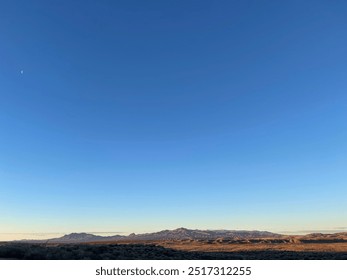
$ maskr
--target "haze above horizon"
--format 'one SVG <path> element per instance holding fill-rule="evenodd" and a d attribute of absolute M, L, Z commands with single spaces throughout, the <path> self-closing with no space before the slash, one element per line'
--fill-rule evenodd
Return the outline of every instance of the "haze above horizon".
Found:
<path fill-rule="evenodd" d="M 102 231 L 149 232 L 178 227 L 270 230 L 276 232 L 322 229 L 345 228 L 347 211 L 347 55 L 347 3 L 340 1 L 191 1 L 23 1 L 14 0 L 0 3 L 0 214 L 0 234 L 31 232 L 98 232 Z"/>

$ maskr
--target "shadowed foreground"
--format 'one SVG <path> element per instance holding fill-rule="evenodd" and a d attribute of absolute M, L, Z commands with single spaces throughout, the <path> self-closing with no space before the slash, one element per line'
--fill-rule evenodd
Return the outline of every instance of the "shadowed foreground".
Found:
<path fill-rule="evenodd" d="M 279 259 L 286 260 L 298 260 L 313 259 L 320 260 L 325 259 L 332 260 L 336 259 L 347 260 L 347 251 L 343 251 L 339 250 L 335 251 L 300 251 L 271 248 L 253 248 L 253 251 L 248 248 L 239 248 L 235 251 L 231 251 L 226 248 L 221 251 L 194 251 L 189 251 L 189 248 L 178 250 L 154 244 L 75 244 L 53 245 L 13 243 L 5 243 L 0 246 L 0 259 L 35 260 L 81 260 L 85 259 L 98 260 L 166 260 L 174 259 L 178 260 L 215 259 L 219 260 L 232 259 L 244 259 L 275 260 Z"/>

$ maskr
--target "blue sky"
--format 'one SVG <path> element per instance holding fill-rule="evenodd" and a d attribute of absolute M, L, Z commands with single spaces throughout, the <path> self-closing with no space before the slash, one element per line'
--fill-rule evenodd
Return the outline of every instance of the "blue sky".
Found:
<path fill-rule="evenodd" d="M 2 1 L 0 5 L 0 160 L 0 233 L 97 231 L 145 232 L 183 226 L 193 228 L 261 229 L 279 231 L 346 228 L 347 224 L 347 18 L 347 4 L 342 1 L 153 1 Z"/>

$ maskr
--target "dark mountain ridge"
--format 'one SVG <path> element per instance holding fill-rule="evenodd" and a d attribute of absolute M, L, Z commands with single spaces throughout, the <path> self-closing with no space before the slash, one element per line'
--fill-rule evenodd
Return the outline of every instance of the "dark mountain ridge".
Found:
<path fill-rule="evenodd" d="M 253 238 L 278 238 L 283 235 L 265 231 L 230 230 L 194 230 L 183 228 L 178 228 L 173 230 L 165 230 L 153 233 L 137 234 L 133 233 L 127 236 L 123 235 L 103 236 L 85 233 L 73 233 L 65 235 L 61 237 L 43 240 L 21 240 L 21 242 L 32 242 L 63 243 L 82 243 L 86 242 L 117 241 L 147 241 L 154 240 L 158 241 L 171 240 L 186 240 L 190 239 L 195 240 L 214 240 L 220 238 L 236 239 Z"/>
<path fill-rule="evenodd" d="M 240 240 L 255 240 L 266 239 L 275 243 L 282 240 L 287 239 L 291 242 L 320 242 L 324 240 L 324 242 L 330 241 L 333 242 L 340 241 L 347 242 L 347 232 L 343 233 L 328 234 L 316 233 L 298 236 L 299 235 L 291 236 L 278 234 L 266 231 L 259 231 L 255 230 L 251 231 L 245 230 L 195 230 L 183 228 L 179 228 L 172 230 L 167 230 L 151 233 L 137 234 L 133 233 L 129 235 L 124 235 L 102 236 L 86 233 L 73 233 L 65 235 L 61 237 L 43 240 L 22 240 L 18 242 L 33 243 L 77 243 L 100 242 L 107 242 L 128 241 L 132 242 L 141 241 L 169 241 L 192 240 L 198 241 L 231 240 L 236 242 Z"/>

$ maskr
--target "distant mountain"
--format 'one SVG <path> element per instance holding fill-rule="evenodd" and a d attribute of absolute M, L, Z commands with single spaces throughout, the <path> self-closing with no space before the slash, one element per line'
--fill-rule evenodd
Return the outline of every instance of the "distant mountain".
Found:
<path fill-rule="evenodd" d="M 75 242 L 88 242 L 97 241 L 104 237 L 91 234 L 83 233 L 71 233 L 58 238 L 49 239 L 50 242 L 60 242 L 64 243 Z"/>
<path fill-rule="evenodd" d="M 281 235 L 265 231 L 261 231 L 227 230 L 194 230 L 183 228 L 179 228 L 174 230 L 166 230 L 154 233 L 142 234 L 128 236 L 127 239 L 136 240 L 178 240 L 191 239 L 195 240 L 199 239 L 208 240 L 213 240 L 219 238 L 261 238 L 270 237 L 274 238 L 276 237 L 280 237 Z"/>
<path fill-rule="evenodd" d="M 347 232 L 334 233 L 330 234 L 314 233 L 303 235 L 283 235 L 265 231 L 229 230 L 195 230 L 183 228 L 178 228 L 174 230 L 165 230 L 153 233 L 137 234 L 133 233 L 127 236 L 123 235 L 101 236 L 85 233 L 73 233 L 65 235 L 61 237 L 43 240 L 26 240 L 16 241 L 14 242 L 29 243 L 62 243 L 60 244 L 75 243 L 112 242 L 126 241 L 133 242 L 149 241 L 153 242 L 170 241 L 189 241 L 220 243 L 277 243 L 336 243 L 347 242 Z"/>
<path fill-rule="evenodd" d="M 125 236 L 118 235 L 110 236 L 100 236 L 92 234 L 84 233 L 71 233 L 58 238 L 54 238 L 46 240 L 47 242 L 54 243 L 78 243 L 89 242 L 108 241 L 115 241 L 124 239 Z"/>
<path fill-rule="evenodd" d="M 84 233 L 73 233 L 65 235 L 59 238 L 54 238 L 46 240 L 31 240 L 30 242 L 67 243 L 80 243 L 89 242 L 112 241 L 147 241 L 184 240 L 190 239 L 193 240 L 214 240 L 219 238 L 228 239 L 238 239 L 261 238 L 277 238 L 282 237 L 282 235 L 264 231 L 229 230 L 194 230 L 183 228 L 179 228 L 174 230 L 165 230 L 153 233 L 137 234 L 133 233 L 127 236 L 122 235 L 106 236 L 101 236 Z M 23 242 L 29 242 L 28 239 Z"/>

